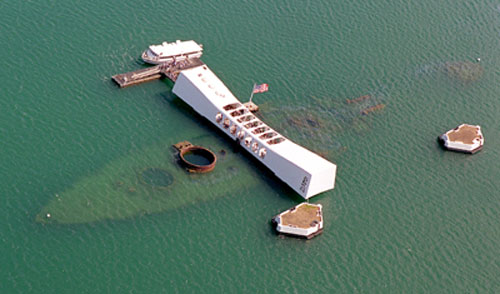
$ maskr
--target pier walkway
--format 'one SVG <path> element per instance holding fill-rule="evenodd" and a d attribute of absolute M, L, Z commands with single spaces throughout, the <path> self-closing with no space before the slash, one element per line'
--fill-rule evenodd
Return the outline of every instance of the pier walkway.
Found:
<path fill-rule="evenodd" d="M 122 74 L 118 74 L 111 77 L 121 88 L 130 86 L 161 78 L 162 77 L 166 77 L 175 82 L 180 71 L 191 68 L 199 66 L 205 64 L 198 58 L 193 58 L 178 62 L 166 63 Z"/>

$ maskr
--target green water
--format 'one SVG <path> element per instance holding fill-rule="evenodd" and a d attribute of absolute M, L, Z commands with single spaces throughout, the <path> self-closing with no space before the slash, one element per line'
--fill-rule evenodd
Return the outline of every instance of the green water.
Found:
<path fill-rule="evenodd" d="M 0 4 L 1 81 L 0 102 L 0 196 L 0 293 L 490 293 L 500 293 L 500 138 L 500 49 L 500 2 L 488 1 L 295 1 L 259 1 L 191 2 L 157 1 L 126 3 L 113 0 L 93 3 L 59 0 L 47 2 L 5 1 Z M 309 241 L 277 237 L 268 222 L 272 216 L 301 202 L 298 196 L 247 155 L 232 148 L 224 138 L 171 93 L 171 83 L 157 81 L 121 90 L 110 81 L 112 75 L 143 67 L 138 56 L 148 45 L 178 39 L 193 39 L 205 45 L 203 60 L 242 101 L 249 96 L 253 83 L 269 83 L 270 91 L 253 97 L 261 109 L 259 114 L 269 125 L 296 142 L 320 154 L 338 165 L 336 188 L 310 200 L 324 205 L 325 233 Z M 215 169 L 211 179 L 183 174 L 170 159 L 171 143 L 209 137 L 232 157 L 229 172 Z M 464 122 L 483 126 L 485 149 L 472 156 L 444 151 L 437 145 L 436 136 Z M 140 184 L 140 172 L 150 167 L 165 169 L 174 177 L 172 185 L 162 190 Z M 81 223 L 39 222 L 36 216 L 44 216 L 48 207 L 59 207 L 52 217 L 82 218 Z M 122 174 L 135 187 L 130 203 L 119 201 L 131 186 L 118 184 L 113 176 Z M 187 201 L 168 201 L 168 192 L 180 186 L 189 191 Z M 360 111 L 381 103 L 386 108 L 363 116 Z M 71 203 L 57 206 L 58 196 L 70 195 Z M 356 103 L 345 102 L 364 95 L 372 98 Z M 95 210 L 89 200 L 103 200 Z M 480 67 L 470 66 L 477 57 L 481 58 Z M 455 67 L 469 70 L 457 74 Z"/>

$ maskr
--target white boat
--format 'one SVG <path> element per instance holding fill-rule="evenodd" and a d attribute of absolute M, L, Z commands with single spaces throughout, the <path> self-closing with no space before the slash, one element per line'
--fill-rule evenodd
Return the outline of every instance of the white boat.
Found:
<path fill-rule="evenodd" d="M 305 199 L 334 188 L 336 173 L 336 165 L 314 153 L 294 143 L 271 128 L 250 112 L 248 108 L 239 101 L 216 75 L 205 65 L 195 67 L 181 71 L 175 83 L 172 91 L 201 115 L 220 129 L 232 139 L 236 141 L 253 156 L 265 165 L 279 178 Z"/>
<path fill-rule="evenodd" d="M 182 41 L 178 40 L 175 42 L 170 42 L 172 43 L 164 42 L 159 45 L 151 45 L 147 50 L 143 52 L 141 56 L 144 62 L 152 64 L 159 64 L 164 63 L 179 62 L 189 58 L 201 58 L 203 48 L 201 44 L 199 44 L 192 40 L 186 41 Z"/>

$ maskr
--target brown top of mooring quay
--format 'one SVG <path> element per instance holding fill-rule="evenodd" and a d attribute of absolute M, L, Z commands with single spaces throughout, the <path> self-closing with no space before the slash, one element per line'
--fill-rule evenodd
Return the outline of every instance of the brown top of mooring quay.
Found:
<path fill-rule="evenodd" d="M 292 225 L 298 227 L 307 229 L 311 227 L 311 224 L 315 221 L 320 222 L 321 220 L 320 212 L 320 208 L 315 206 L 309 205 L 303 205 L 281 215 L 281 219 L 282 225 L 287 226 Z"/>
<path fill-rule="evenodd" d="M 480 137 L 479 132 L 479 128 L 475 126 L 467 125 L 462 125 L 457 128 L 448 132 L 447 134 L 448 138 L 452 141 L 457 141 L 462 142 L 466 144 L 473 144 L 473 140 Z"/>

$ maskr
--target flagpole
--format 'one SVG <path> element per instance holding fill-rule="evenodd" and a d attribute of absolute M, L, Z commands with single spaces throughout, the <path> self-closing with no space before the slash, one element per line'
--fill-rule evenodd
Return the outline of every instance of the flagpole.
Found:
<path fill-rule="evenodd" d="M 252 100 L 254 94 L 254 91 L 256 84 L 254 83 L 252 90 L 252 91 L 249 101 L 251 104 Z"/>

